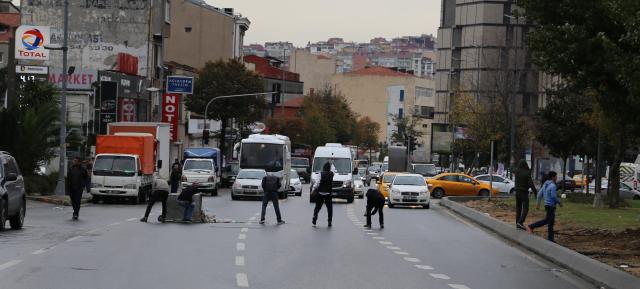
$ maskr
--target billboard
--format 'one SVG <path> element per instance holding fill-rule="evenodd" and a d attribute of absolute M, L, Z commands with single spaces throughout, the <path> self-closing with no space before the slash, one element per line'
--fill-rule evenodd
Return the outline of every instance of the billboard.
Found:
<path fill-rule="evenodd" d="M 107 134 L 107 124 L 116 121 L 117 109 L 118 104 L 117 103 L 118 83 L 113 81 L 102 81 L 100 85 L 100 130 L 99 128 L 100 134 Z"/>
<path fill-rule="evenodd" d="M 172 141 L 177 141 L 178 124 L 179 112 L 179 104 L 180 94 L 170 94 L 166 93 L 168 94 L 163 94 L 162 103 L 162 122 L 169 123 L 170 125 L 170 133 Z"/>
<path fill-rule="evenodd" d="M 43 26 L 21 25 L 16 29 L 15 40 L 15 59 L 38 60 L 49 60 L 49 51 L 45 49 L 45 45 L 49 45 L 51 36 L 50 29 L 48 26 Z"/>
<path fill-rule="evenodd" d="M 179 76 L 167 76 L 167 93 L 193 94 L 193 77 Z"/>

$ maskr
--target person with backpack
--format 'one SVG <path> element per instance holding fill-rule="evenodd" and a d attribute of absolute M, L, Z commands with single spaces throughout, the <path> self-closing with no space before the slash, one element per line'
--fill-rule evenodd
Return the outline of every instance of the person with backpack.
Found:
<path fill-rule="evenodd" d="M 330 162 L 326 162 L 323 166 L 323 170 L 320 174 L 320 180 L 314 182 L 314 186 L 312 189 L 312 194 L 315 194 L 315 200 L 316 204 L 314 210 L 312 222 L 313 226 L 316 226 L 316 223 L 319 211 L 321 210 L 323 204 L 325 204 L 327 208 L 328 216 L 328 227 L 332 227 L 332 215 L 333 211 L 332 206 L 332 186 L 334 174 L 332 170 L 332 165 Z"/>
<path fill-rule="evenodd" d="M 383 229 L 384 227 L 384 221 L 383 210 L 385 202 L 384 195 L 379 191 L 372 188 L 367 191 L 366 195 L 367 199 L 366 212 L 366 223 L 363 227 L 371 228 L 371 217 L 377 213 L 379 214 L 379 220 L 380 228 Z"/>
<path fill-rule="evenodd" d="M 260 224 L 264 224 L 265 222 L 266 207 L 271 199 L 276 214 L 278 226 L 286 222 L 281 218 L 281 213 L 279 208 L 278 191 L 281 187 L 281 181 L 279 177 L 272 175 L 267 174 L 262 180 L 263 195 L 262 204 L 261 218 L 259 222 Z"/>
<path fill-rule="evenodd" d="M 556 205 L 562 207 L 562 203 L 560 201 L 557 196 L 557 188 L 556 184 L 557 178 L 557 173 L 553 171 L 550 171 L 546 180 L 537 195 L 536 205 L 536 209 L 539 209 L 542 198 L 544 198 L 544 202 L 546 214 L 545 219 L 539 221 L 529 225 L 526 228 L 529 233 L 533 233 L 533 229 L 547 225 L 548 227 L 548 234 L 547 236 L 549 241 L 554 242 L 554 229 L 555 219 Z"/>
<path fill-rule="evenodd" d="M 529 208 L 529 189 L 534 194 L 538 194 L 532 179 L 530 170 L 526 160 L 522 159 L 518 162 L 518 166 L 515 170 L 515 184 L 514 188 L 516 196 L 516 229 L 526 230 L 524 223 L 528 214 Z"/>

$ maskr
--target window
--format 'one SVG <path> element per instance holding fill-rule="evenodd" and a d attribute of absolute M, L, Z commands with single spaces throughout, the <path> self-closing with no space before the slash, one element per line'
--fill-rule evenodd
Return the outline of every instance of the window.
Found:
<path fill-rule="evenodd" d="M 165 3 L 165 22 L 167 23 L 171 23 L 171 4 L 169 0 L 166 0 Z"/>
<path fill-rule="evenodd" d="M 458 181 L 458 177 L 455 175 L 446 175 L 442 177 L 438 180 L 453 182 L 457 182 Z"/>
<path fill-rule="evenodd" d="M 404 90 L 400 90 L 400 102 L 403 102 L 404 100 L 405 91 Z"/>
<path fill-rule="evenodd" d="M 3 63 L 4 61 L 4 53 L 2 52 L 0 52 L 0 63 Z"/>
<path fill-rule="evenodd" d="M 460 176 L 459 179 L 460 182 L 467 183 L 472 183 L 472 182 L 471 178 L 470 178 L 466 176 Z"/>
<path fill-rule="evenodd" d="M 434 94 L 434 90 L 430 88 L 418 87 L 416 87 L 416 97 L 432 97 Z"/>
<path fill-rule="evenodd" d="M 487 181 L 489 180 L 489 176 L 479 176 L 481 177 L 477 177 L 475 178 L 479 181 Z"/>
<path fill-rule="evenodd" d="M 403 108 L 399 108 L 398 113 L 398 118 L 401 119 L 403 118 Z"/>

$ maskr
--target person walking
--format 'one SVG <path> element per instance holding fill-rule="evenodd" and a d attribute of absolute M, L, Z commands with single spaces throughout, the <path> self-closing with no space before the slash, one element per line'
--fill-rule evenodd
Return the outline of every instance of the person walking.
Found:
<path fill-rule="evenodd" d="M 86 182 L 85 181 L 86 191 L 88 193 L 90 193 L 91 185 L 91 177 L 93 165 L 93 163 L 91 159 L 89 159 L 84 161 L 84 166 L 87 172 L 88 176 Z"/>
<path fill-rule="evenodd" d="M 527 163 L 525 159 L 521 159 L 518 164 L 515 174 L 515 186 L 514 188 L 516 196 L 516 229 L 526 230 L 525 226 L 523 225 L 527 217 L 529 209 L 529 189 L 534 194 L 538 194 L 534 184 L 531 176 L 531 172 Z"/>
<path fill-rule="evenodd" d="M 383 229 L 384 227 L 384 221 L 383 210 L 385 202 L 384 196 L 381 192 L 376 189 L 371 188 L 367 191 L 366 195 L 367 199 L 366 212 L 366 223 L 363 227 L 371 228 L 371 217 L 377 213 L 379 214 L 379 220 L 380 228 Z"/>
<path fill-rule="evenodd" d="M 554 229 L 555 219 L 556 205 L 563 206 L 557 196 L 557 188 L 556 184 L 557 178 L 557 173 L 551 170 L 548 175 L 547 179 L 538 193 L 536 201 L 536 209 L 540 208 L 541 199 L 544 198 L 544 203 L 546 214 L 544 219 L 529 225 L 526 228 L 529 233 L 533 233 L 533 229 L 547 225 L 548 227 L 548 233 L 547 237 L 549 241 L 554 242 Z"/>
<path fill-rule="evenodd" d="M 177 202 L 180 206 L 185 208 L 182 221 L 188 223 L 192 223 L 192 217 L 194 213 L 195 208 L 195 204 L 193 200 L 193 195 L 197 193 L 198 182 L 194 182 L 189 186 L 183 189 L 177 198 Z"/>
<path fill-rule="evenodd" d="M 83 191 L 86 187 L 86 182 L 89 177 L 87 171 L 81 164 L 79 158 L 74 158 L 72 164 L 67 173 L 70 200 L 72 204 L 73 211 L 72 220 L 78 220 L 82 197 Z"/>
<path fill-rule="evenodd" d="M 330 162 L 326 162 L 323 166 L 323 170 L 320 174 L 320 180 L 314 182 L 314 187 L 312 190 L 316 196 L 315 195 L 315 200 L 316 204 L 314 210 L 312 222 L 313 226 L 316 226 L 316 222 L 318 217 L 318 214 L 321 209 L 323 204 L 325 204 L 327 208 L 328 218 L 328 227 L 332 227 L 332 215 L 333 211 L 332 206 L 332 185 L 334 174 L 332 171 L 332 165 Z"/>
<path fill-rule="evenodd" d="M 176 158 L 176 162 L 172 165 L 170 177 L 170 184 L 171 188 L 170 192 L 173 194 L 177 193 L 181 180 L 182 174 L 180 164 Z"/>
<path fill-rule="evenodd" d="M 167 202 L 169 191 L 169 186 L 167 181 L 158 178 L 154 182 L 154 189 L 148 203 L 144 217 L 139 220 L 146 223 L 152 208 L 157 201 L 162 201 L 162 214 L 158 217 L 158 221 L 164 223 L 166 216 L 167 206 Z"/>
<path fill-rule="evenodd" d="M 259 222 L 260 224 L 264 224 L 265 222 L 266 207 L 271 199 L 275 211 L 278 225 L 284 224 L 285 222 L 281 217 L 281 213 L 279 208 L 278 191 L 281 187 L 281 182 L 279 177 L 272 175 L 267 174 L 262 180 L 263 197 L 262 202 L 261 218 Z"/>

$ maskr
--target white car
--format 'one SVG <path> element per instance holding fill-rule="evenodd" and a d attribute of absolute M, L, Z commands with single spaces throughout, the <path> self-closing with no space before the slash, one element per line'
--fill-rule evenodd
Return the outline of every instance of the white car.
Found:
<path fill-rule="evenodd" d="M 358 197 L 359 199 L 363 199 L 364 197 L 365 185 L 360 176 L 354 176 L 353 180 L 354 188 L 354 195 Z"/>
<path fill-rule="evenodd" d="M 424 177 L 418 174 L 397 174 L 390 186 L 390 194 L 388 200 L 388 204 L 389 208 L 393 208 L 396 205 L 407 205 L 411 206 L 418 205 L 426 209 L 430 209 L 430 193 Z"/>
<path fill-rule="evenodd" d="M 299 175 L 296 170 L 292 169 L 290 174 L 289 175 L 290 183 L 290 187 L 288 193 L 292 193 L 296 196 L 301 196 L 302 192 L 302 179 Z"/>
<path fill-rule="evenodd" d="M 218 193 L 218 185 L 214 162 L 212 159 L 186 159 L 183 166 L 181 183 L 183 189 L 193 184 L 191 183 L 198 182 L 198 190 L 210 192 L 212 196 L 216 196 Z"/>
<path fill-rule="evenodd" d="M 492 186 L 502 193 L 506 193 L 513 194 L 515 191 L 514 186 L 515 188 L 515 182 L 507 178 L 497 175 L 493 175 Z M 485 174 L 487 175 L 479 175 L 474 178 L 483 183 L 489 184 L 491 179 L 491 175 Z"/>
<path fill-rule="evenodd" d="M 262 197 L 264 194 L 262 187 L 262 181 L 266 174 L 266 170 L 252 169 L 244 169 L 239 171 L 231 190 L 231 200 L 237 200 L 242 197 Z"/>

